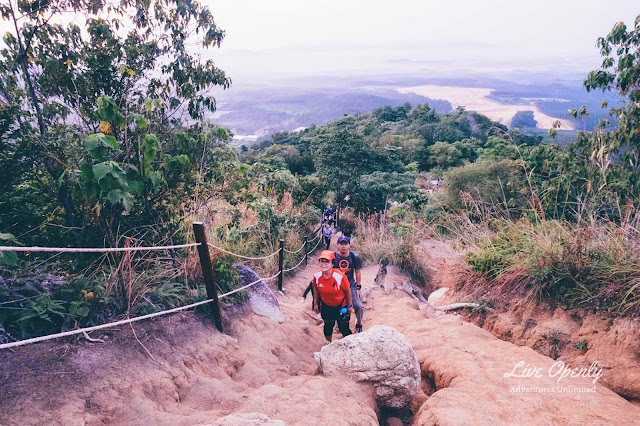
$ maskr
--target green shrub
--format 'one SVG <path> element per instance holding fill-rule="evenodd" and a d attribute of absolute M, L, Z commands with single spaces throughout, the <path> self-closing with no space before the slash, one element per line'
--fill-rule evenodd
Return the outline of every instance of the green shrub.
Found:
<path fill-rule="evenodd" d="M 451 170 L 444 175 L 442 193 L 439 200 L 441 204 L 455 211 L 467 209 L 474 216 L 480 216 L 482 210 L 488 205 L 506 212 L 515 217 L 519 216 L 527 207 L 527 200 L 522 191 L 524 187 L 524 181 L 522 172 L 517 166 L 515 162 L 510 160 L 487 161 L 465 165 Z"/>
<path fill-rule="evenodd" d="M 588 343 L 586 339 L 585 339 L 578 342 L 574 345 L 574 347 L 576 350 L 585 351 L 588 349 Z"/>

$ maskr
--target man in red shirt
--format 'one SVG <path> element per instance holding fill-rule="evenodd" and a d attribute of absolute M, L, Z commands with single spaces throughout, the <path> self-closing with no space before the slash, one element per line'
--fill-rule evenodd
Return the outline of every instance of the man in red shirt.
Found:
<path fill-rule="evenodd" d="M 340 270 L 334 269 L 332 263 L 334 256 L 332 251 L 325 250 L 319 255 L 320 270 L 314 274 L 312 282 L 314 294 L 314 311 L 321 314 L 324 324 L 324 335 L 327 342 L 331 342 L 332 338 L 333 329 L 337 320 L 339 330 L 345 337 L 353 333 L 349 328 L 350 315 L 353 311 L 352 304 L 352 296 L 348 279 Z"/>

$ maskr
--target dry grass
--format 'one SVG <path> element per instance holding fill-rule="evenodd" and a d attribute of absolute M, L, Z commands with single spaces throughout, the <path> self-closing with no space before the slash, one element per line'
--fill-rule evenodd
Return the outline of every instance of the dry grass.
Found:
<path fill-rule="evenodd" d="M 357 245 L 356 250 L 363 259 L 372 262 L 378 263 L 382 261 L 397 265 L 410 274 L 420 285 L 427 286 L 430 280 L 428 269 L 427 258 L 417 251 L 417 242 L 423 234 L 423 229 L 416 223 L 396 222 L 386 226 L 380 215 L 375 214 L 365 218 L 357 218 L 356 223 Z"/>
<path fill-rule="evenodd" d="M 545 300 L 567 307 L 587 307 L 636 316 L 640 314 L 640 245 L 637 224 L 628 221 L 619 225 L 608 223 L 584 222 L 580 225 L 554 220 L 540 220 L 533 222 L 525 220 L 515 222 L 494 218 L 476 223 L 458 218 L 458 224 L 464 224 L 458 231 L 459 243 L 468 250 L 467 260 L 472 278 L 462 281 L 461 287 L 468 293 L 489 293 L 496 297 Z"/>

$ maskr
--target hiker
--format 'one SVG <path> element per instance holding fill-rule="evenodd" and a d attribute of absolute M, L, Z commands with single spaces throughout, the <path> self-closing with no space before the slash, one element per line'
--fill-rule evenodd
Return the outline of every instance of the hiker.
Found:
<path fill-rule="evenodd" d="M 338 251 L 334 253 L 333 267 L 341 271 L 346 276 L 349 281 L 353 304 L 356 314 L 356 333 L 362 332 L 363 305 L 361 299 L 361 273 L 362 265 L 358 254 L 350 250 L 350 237 L 343 235 L 337 239 Z"/>
<path fill-rule="evenodd" d="M 323 215 L 323 223 L 326 223 L 332 226 L 334 222 L 334 217 L 333 210 L 331 207 L 327 207 L 326 211 Z"/>
<path fill-rule="evenodd" d="M 312 305 L 311 307 L 313 310 L 315 301 L 313 291 L 313 280 L 311 280 L 309 284 L 303 293 L 302 298 L 303 301 L 306 300 L 307 295 L 310 291 L 311 292 L 312 298 Z"/>
<path fill-rule="evenodd" d="M 319 313 L 324 321 L 324 335 L 327 343 L 332 341 L 332 335 L 334 326 L 337 320 L 339 332 L 345 337 L 352 333 L 349 327 L 350 315 L 353 311 L 352 302 L 352 295 L 348 280 L 344 274 L 338 270 L 334 269 L 332 263 L 334 256 L 333 252 L 326 250 L 319 255 L 320 270 L 315 273 L 313 277 L 314 312 Z"/>
<path fill-rule="evenodd" d="M 349 225 L 346 225 L 341 228 L 341 232 L 342 234 L 350 239 L 352 235 L 351 227 L 350 229 Z"/>
<path fill-rule="evenodd" d="M 326 250 L 329 250 L 330 245 L 333 232 L 332 228 L 331 227 L 328 223 L 325 223 L 323 229 L 322 233 L 324 241 L 326 245 Z"/>

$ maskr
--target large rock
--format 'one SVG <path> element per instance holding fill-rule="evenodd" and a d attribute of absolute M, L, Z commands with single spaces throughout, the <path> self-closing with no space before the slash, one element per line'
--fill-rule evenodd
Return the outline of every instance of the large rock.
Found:
<path fill-rule="evenodd" d="M 261 280 L 247 289 L 249 297 L 249 304 L 253 312 L 259 315 L 267 317 L 276 322 L 284 323 L 284 315 L 272 290 Z M 246 285 L 261 279 L 251 268 L 241 264 L 235 264 L 241 276 L 239 287 Z"/>
<path fill-rule="evenodd" d="M 287 423 L 280 420 L 273 420 L 261 413 L 247 413 L 243 414 L 232 414 L 219 419 L 209 426 L 287 426 Z"/>
<path fill-rule="evenodd" d="M 379 406 L 395 408 L 403 408 L 409 405 L 413 396 L 419 388 L 421 378 L 419 365 L 415 354 L 407 338 L 393 328 L 388 326 L 377 325 L 362 333 L 349 336 L 325 346 L 315 355 L 320 371 L 327 376 L 342 376 L 347 375 L 358 381 L 372 382 L 376 392 L 376 400 Z"/>

